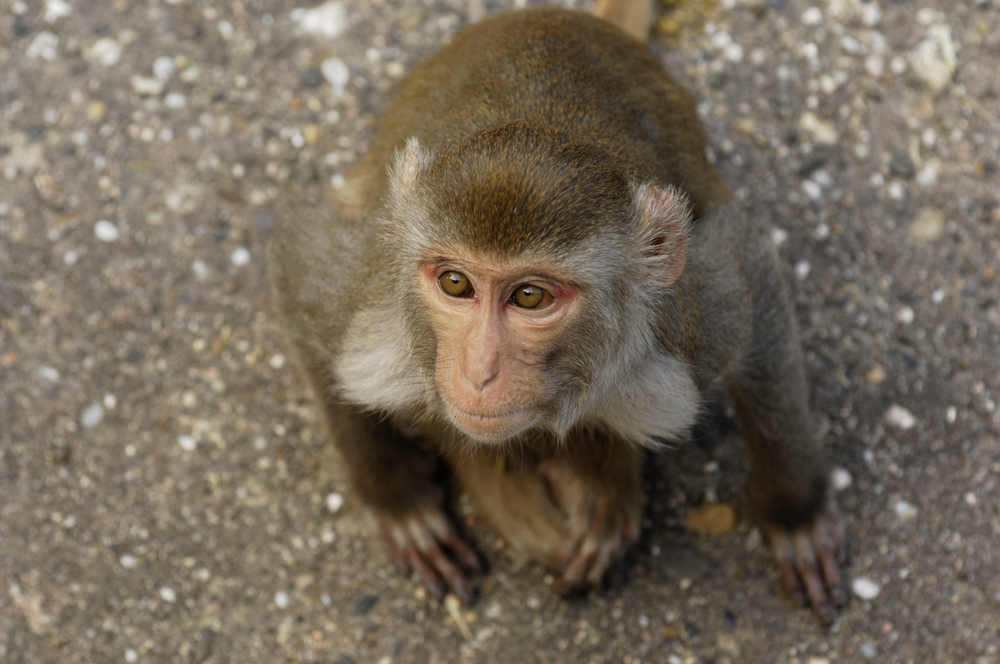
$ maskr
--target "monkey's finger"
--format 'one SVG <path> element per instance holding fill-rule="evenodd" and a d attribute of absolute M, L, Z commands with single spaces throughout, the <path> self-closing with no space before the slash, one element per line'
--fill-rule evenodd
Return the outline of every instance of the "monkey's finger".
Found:
<path fill-rule="evenodd" d="M 789 597 L 799 606 L 803 608 L 807 606 L 807 598 L 801 581 L 795 566 L 791 560 L 787 558 L 778 558 L 777 561 L 782 580 L 782 585 Z"/>
<path fill-rule="evenodd" d="M 846 605 L 847 597 L 839 567 L 835 559 L 837 552 L 829 549 L 824 549 L 819 552 L 818 559 L 822 574 L 823 580 L 835 607 L 839 609 Z"/>
<path fill-rule="evenodd" d="M 609 540 L 601 544 L 598 548 L 597 554 L 590 567 L 587 577 L 587 584 L 591 586 L 598 586 L 603 579 L 605 573 L 608 568 L 615 553 L 618 548 L 618 542 Z"/>
<path fill-rule="evenodd" d="M 404 576 L 408 576 L 411 570 L 411 568 L 403 552 L 403 547 L 397 544 L 396 537 L 391 530 L 397 530 L 383 525 L 379 528 L 381 538 L 392 561 L 398 572 Z M 403 537 L 405 541 L 405 535 Z"/>
<path fill-rule="evenodd" d="M 598 555 L 598 550 L 594 541 L 587 537 L 583 542 L 576 554 L 570 561 L 560 578 L 556 582 L 555 587 L 557 592 L 564 595 L 582 589 L 586 585 L 585 580 Z"/>
<path fill-rule="evenodd" d="M 817 615 L 826 626 L 833 623 L 836 617 L 836 613 L 831 605 L 824 583 L 819 574 L 819 570 L 815 564 L 808 564 L 798 568 L 808 595 L 810 604 Z"/>
<path fill-rule="evenodd" d="M 443 584 L 431 565 L 424 558 L 422 552 L 412 546 L 408 551 L 408 555 L 409 563 L 419 578 L 422 584 L 433 597 L 439 601 L 443 599 L 445 595 L 445 590 Z"/>
<path fill-rule="evenodd" d="M 425 516 L 425 522 L 440 542 L 446 546 L 455 556 L 465 570 L 477 574 L 481 574 L 483 570 L 479 555 L 460 535 L 448 519 L 438 512 Z"/>
<path fill-rule="evenodd" d="M 411 519 L 408 523 L 410 535 L 418 550 L 418 555 L 413 558 L 419 558 L 419 564 L 425 568 L 430 567 L 435 573 L 430 574 L 430 578 L 437 579 L 439 574 L 446 583 L 464 603 L 470 603 L 473 597 L 473 586 L 461 571 L 441 549 L 432 533 L 424 523 L 419 522 L 415 519 Z M 434 595 L 440 599 L 444 595 L 443 591 L 440 596 Z M 422 579 L 425 574 L 421 573 Z"/>

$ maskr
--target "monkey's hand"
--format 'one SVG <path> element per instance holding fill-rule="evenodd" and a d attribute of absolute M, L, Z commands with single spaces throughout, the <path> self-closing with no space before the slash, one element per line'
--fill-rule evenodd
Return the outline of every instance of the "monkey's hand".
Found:
<path fill-rule="evenodd" d="M 810 606 L 824 624 L 829 625 L 835 620 L 837 613 L 847 603 L 847 594 L 841 568 L 847 564 L 848 552 L 845 528 L 837 510 L 836 504 L 832 497 L 809 525 L 794 530 L 772 525 L 764 527 L 778 564 L 784 588 L 796 603 L 803 607 Z"/>
<path fill-rule="evenodd" d="M 569 539 L 564 550 L 560 576 L 555 583 L 556 592 L 564 594 L 599 585 L 610 565 L 623 555 L 628 546 L 638 537 L 644 499 L 641 488 L 640 465 L 641 459 L 638 454 L 631 450 L 619 456 L 619 461 L 608 465 L 585 464 L 581 465 L 579 458 L 560 456 L 545 459 L 540 466 L 540 472 L 548 483 L 553 499 L 565 514 L 569 532 Z"/>
<path fill-rule="evenodd" d="M 383 514 L 376 514 L 381 535 L 397 569 L 405 576 L 414 571 L 431 595 L 440 601 L 448 591 L 454 592 L 465 604 L 471 603 L 474 593 L 474 587 L 467 574 L 482 574 L 482 567 L 478 554 L 459 534 L 438 502 L 426 502 L 411 513 L 396 517 Z"/>

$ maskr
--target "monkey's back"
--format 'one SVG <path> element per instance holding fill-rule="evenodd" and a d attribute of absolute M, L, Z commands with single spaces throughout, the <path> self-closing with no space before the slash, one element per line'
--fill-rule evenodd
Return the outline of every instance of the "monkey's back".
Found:
<path fill-rule="evenodd" d="M 728 191 L 705 157 L 705 144 L 692 95 L 669 76 L 646 46 L 605 21 L 587 14 L 550 8 L 504 13 L 462 30 L 451 44 L 414 69 L 380 123 L 377 141 L 361 168 L 369 187 L 384 188 L 384 173 L 396 150 L 415 135 L 423 146 L 435 151 L 445 150 L 480 128 L 519 120 L 548 125 L 576 139 L 602 147 L 628 177 L 679 186 L 689 196 L 697 218 L 714 203 L 729 198 Z"/>

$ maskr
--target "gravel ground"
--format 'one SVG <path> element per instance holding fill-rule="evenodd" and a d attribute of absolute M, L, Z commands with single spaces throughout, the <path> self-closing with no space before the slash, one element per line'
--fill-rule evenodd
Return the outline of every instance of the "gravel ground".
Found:
<path fill-rule="evenodd" d="M 771 218 L 793 288 L 818 418 L 834 465 L 853 545 L 854 598 L 830 631 L 780 597 L 777 573 L 751 523 L 741 522 L 726 536 L 699 535 L 688 528 L 688 516 L 704 503 L 736 504 L 744 468 L 736 436 L 670 450 L 655 462 L 646 532 L 626 564 L 626 580 L 603 592 L 566 602 L 556 597 L 543 570 L 514 556 L 457 506 L 492 566 L 474 607 L 450 610 L 395 573 L 347 485 L 306 389 L 292 370 L 269 310 L 264 247 L 273 222 L 266 203 L 298 190 L 337 186 L 371 141 L 373 123 L 406 72 L 464 25 L 512 4 L 493 0 L 336 0 L 316 14 L 285 0 L 0 0 L 0 661 L 13 663 L 366 662 L 1000 662 L 1000 358 L 1000 186 L 1000 2 L 996 0 L 729 0 L 676 3 L 664 11 L 653 45 L 671 71 L 698 96 L 716 164 L 750 212 Z"/>

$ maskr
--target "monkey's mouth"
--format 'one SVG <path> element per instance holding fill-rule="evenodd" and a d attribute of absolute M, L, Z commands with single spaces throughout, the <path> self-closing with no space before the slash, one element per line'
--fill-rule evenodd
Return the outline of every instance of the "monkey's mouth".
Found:
<path fill-rule="evenodd" d="M 521 408 L 498 413 L 471 412 L 461 409 L 445 400 L 446 410 L 449 418 L 458 428 L 471 437 L 482 442 L 494 443 L 503 441 L 523 431 L 532 425 L 536 419 L 535 408 Z"/>

